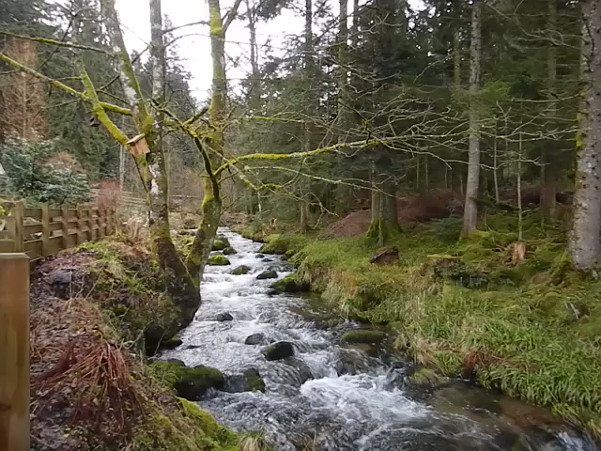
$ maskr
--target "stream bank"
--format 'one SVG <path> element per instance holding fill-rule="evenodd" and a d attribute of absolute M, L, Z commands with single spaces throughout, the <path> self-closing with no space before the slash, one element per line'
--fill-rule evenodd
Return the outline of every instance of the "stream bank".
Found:
<path fill-rule="evenodd" d="M 558 418 L 547 409 L 532 406 L 500 394 L 478 388 L 469 383 L 414 373 L 416 365 L 391 348 L 387 340 L 377 333 L 368 341 L 380 343 L 351 343 L 348 333 L 363 328 L 374 329 L 334 313 L 317 298 L 275 292 L 269 287 L 277 280 L 281 280 L 294 272 L 292 264 L 281 257 L 260 253 L 261 245 L 224 229 L 220 229 L 237 253 L 227 256 L 230 264 L 208 266 L 205 272 L 202 287 L 203 305 L 193 322 L 179 334 L 182 344 L 175 349 L 162 352 L 159 359 L 179 359 L 188 367 L 204 365 L 220 370 L 227 381 L 219 390 L 209 389 L 199 399 L 199 405 L 229 427 L 239 431 L 263 430 L 277 451 L 298 450 L 465 450 L 596 450 L 597 446 L 588 434 Z M 250 370 L 255 371 L 263 380 L 265 389 L 245 390 L 231 383 Z M 269 346 L 275 343 L 289 343 L 279 346 L 285 354 L 273 359 L 268 356 Z M 257 276 L 275 270 L 278 279 L 264 279 Z M 240 272 L 233 270 L 244 266 L 249 270 Z"/>
<path fill-rule="evenodd" d="M 142 246 L 111 239 L 95 243 L 88 243 L 75 250 L 65 251 L 38 264 L 32 276 L 31 301 L 31 444 L 34 451 L 140 450 L 207 451 L 236 451 L 241 437 L 219 424 L 212 416 L 185 399 L 177 398 L 172 390 L 151 372 L 144 363 L 146 352 L 155 353 L 159 340 L 168 338 L 179 330 L 179 314 L 167 298 L 151 254 Z"/>
<path fill-rule="evenodd" d="M 489 215 L 486 219 L 487 229 L 460 241 L 461 220 L 455 217 L 407 227 L 397 239 L 389 244 L 399 250 L 399 264 L 383 266 L 371 264 L 370 260 L 377 251 L 375 244 L 364 237 L 326 239 L 297 235 L 274 235 L 265 239 L 267 248 L 279 252 L 286 252 L 299 267 L 298 277 L 313 288 L 330 307 L 349 317 L 376 324 L 387 324 L 396 334 L 395 348 L 405 353 L 418 364 L 427 366 L 446 376 L 465 378 L 533 404 L 548 406 L 566 421 L 587 429 L 598 439 L 601 435 L 601 350 L 598 345 L 601 334 L 601 282 L 570 271 L 566 253 L 566 228 L 560 223 L 541 228 L 540 217 L 535 213 L 526 213 L 523 224 L 527 250 L 526 260 L 518 264 L 512 263 L 511 246 L 517 239 L 515 218 L 508 214 Z"/>

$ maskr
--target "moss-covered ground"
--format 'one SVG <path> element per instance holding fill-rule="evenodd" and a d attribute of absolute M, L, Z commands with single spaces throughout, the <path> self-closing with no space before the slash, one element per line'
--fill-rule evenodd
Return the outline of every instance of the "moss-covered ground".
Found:
<path fill-rule="evenodd" d="M 377 250 L 377 244 L 365 237 L 318 240 L 299 236 L 279 235 L 266 238 L 269 248 L 295 254 L 293 259 L 299 267 L 299 277 L 310 284 L 333 307 L 352 317 L 378 324 L 388 324 L 396 336 L 396 346 L 416 361 L 447 376 L 471 378 L 486 387 L 495 388 L 531 403 L 550 406 L 558 414 L 568 420 L 586 427 L 600 438 L 601 433 L 601 281 L 589 279 L 570 270 L 566 249 L 566 224 L 542 225 L 537 212 L 527 212 L 523 220 L 526 259 L 520 262 L 514 251 L 518 236 L 515 214 L 488 215 L 476 233 L 466 239 L 459 240 L 461 224 L 459 219 L 450 218 L 408 228 L 388 245 L 399 249 L 399 263 L 390 265 L 377 265 L 369 262 Z"/>

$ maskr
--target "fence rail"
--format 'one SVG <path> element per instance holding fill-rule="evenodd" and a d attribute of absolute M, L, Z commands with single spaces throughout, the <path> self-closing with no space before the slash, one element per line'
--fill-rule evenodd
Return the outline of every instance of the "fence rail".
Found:
<path fill-rule="evenodd" d="M 56 253 L 61 250 L 71 248 L 87 241 L 95 241 L 113 233 L 115 229 L 116 220 L 114 211 L 88 207 L 68 208 L 51 208 L 47 205 L 43 205 L 39 208 L 26 208 L 22 202 L 8 202 L 1 205 L 10 213 L 6 216 L 0 217 L 0 223 L 5 224 L 0 231 L 0 253 L 24 252 L 34 261 Z"/>

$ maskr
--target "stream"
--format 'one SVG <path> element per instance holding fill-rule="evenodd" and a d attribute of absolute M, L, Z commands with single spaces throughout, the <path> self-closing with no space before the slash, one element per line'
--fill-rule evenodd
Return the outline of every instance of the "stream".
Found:
<path fill-rule="evenodd" d="M 255 276 L 268 269 L 276 269 L 279 279 L 291 274 L 295 268 L 279 256 L 259 255 L 260 245 L 222 227 L 218 233 L 227 237 L 237 254 L 228 256 L 231 266 L 207 266 L 201 287 L 203 303 L 192 324 L 179 334 L 184 343 L 176 349 L 163 352 L 161 358 L 183 360 L 187 366 L 204 365 L 217 368 L 227 375 L 238 375 L 248 368 L 257 369 L 267 385 L 265 393 L 209 391 L 198 405 L 234 430 L 264 431 L 276 451 L 299 450 L 337 451 L 376 450 L 598 450 L 597 446 L 589 435 L 554 417 L 547 409 L 531 406 L 511 398 L 482 389 L 458 380 L 437 389 L 411 386 L 403 382 L 412 365 L 401 355 L 369 346 L 345 344 L 341 339 L 343 333 L 363 326 L 349 321 L 332 321 L 332 314 L 322 310 L 313 298 L 285 294 L 268 294 L 274 279 L 257 280 Z M 295 355 L 279 361 L 267 361 L 261 352 L 269 343 L 282 340 L 293 342 Z M 264 334 L 265 344 L 248 345 L 244 342 L 251 334 Z M 247 264 L 251 269 L 247 275 L 231 275 L 232 268 Z M 216 321 L 216 315 L 230 313 L 232 321 Z"/>

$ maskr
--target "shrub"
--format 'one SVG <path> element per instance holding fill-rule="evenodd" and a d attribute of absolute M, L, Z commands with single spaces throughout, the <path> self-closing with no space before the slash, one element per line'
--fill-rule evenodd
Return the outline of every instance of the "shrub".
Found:
<path fill-rule="evenodd" d="M 51 140 L 35 142 L 27 141 L 16 138 L 10 138 L 0 145 L 0 161 L 6 172 L 7 179 L 6 183 L 9 194 L 24 198 L 33 203 L 50 203 L 56 205 L 73 205 L 90 201 L 91 197 L 90 185 L 86 175 L 80 168 L 75 158 L 68 154 L 58 152 L 56 148 L 56 141 Z"/>

